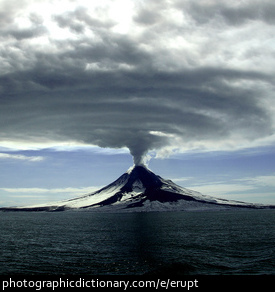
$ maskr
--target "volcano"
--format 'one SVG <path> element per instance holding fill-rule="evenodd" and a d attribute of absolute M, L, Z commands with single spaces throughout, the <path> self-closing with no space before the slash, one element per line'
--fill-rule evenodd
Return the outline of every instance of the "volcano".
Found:
<path fill-rule="evenodd" d="M 203 195 L 201 193 L 184 188 L 155 174 L 144 166 L 135 166 L 119 177 L 117 180 L 95 192 L 72 199 L 49 204 L 24 207 L 2 208 L 0 210 L 11 211 L 62 211 L 72 209 L 98 211 L 115 212 L 162 211 L 179 211 L 202 210 L 217 210 L 235 208 L 274 208 L 275 206 L 268 206 L 257 204 L 253 204 L 236 201 L 221 199 Z"/>

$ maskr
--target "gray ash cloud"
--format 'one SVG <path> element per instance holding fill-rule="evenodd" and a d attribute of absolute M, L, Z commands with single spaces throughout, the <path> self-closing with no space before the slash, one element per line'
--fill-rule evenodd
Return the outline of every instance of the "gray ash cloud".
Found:
<path fill-rule="evenodd" d="M 239 143 L 247 146 L 254 141 L 270 137 L 274 134 L 273 107 L 268 105 L 275 101 L 273 95 L 274 73 L 271 65 L 274 61 L 274 46 L 270 45 L 274 23 L 269 8 L 275 10 L 272 1 L 252 1 L 239 7 L 228 2 L 191 1 L 148 1 L 135 7 L 129 32 L 122 34 L 115 31 L 116 21 L 107 16 L 92 15 L 85 8 L 76 6 L 74 10 L 58 14 L 52 13 L 51 22 L 68 33 L 68 37 L 61 39 L 51 38 L 51 33 L 41 10 L 27 14 L 30 25 L 26 28 L 20 28 L 16 23 L 17 12 L 26 10 L 28 6 L 25 2 L 19 7 L 4 1 L 5 17 L 1 19 L 1 40 L 0 55 L 3 65 L 0 71 L 0 110 L 1 140 L 29 140 L 43 138 L 59 141 L 74 140 L 88 144 L 114 148 L 128 147 L 137 164 L 142 163 L 142 158 L 149 150 L 168 148 L 182 149 L 220 145 L 220 149 L 231 143 L 233 148 Z M 49 40 L 45 46 L 34 45 L 36 39 L 43 38 Z M 266 46 L 260 44 L 266 39 Z"/>

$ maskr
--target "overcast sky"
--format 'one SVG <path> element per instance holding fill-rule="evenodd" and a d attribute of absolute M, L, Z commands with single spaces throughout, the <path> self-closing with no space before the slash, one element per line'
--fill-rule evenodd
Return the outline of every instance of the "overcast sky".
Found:
<path fill-rule="evenodd" d="M 275 63 L 275 2 L 271 0 L 224 1 L 152 0 L 101 0 L 97 1 L 65 0 L 56 1 L 34 0 L 0 0 L 0 205 L 18 204 L 74 196 L 110 182 L 132 165 L 131 153 L 136 164 L 150 161 L 149 166 L 155 172 L 175 180 L 178 184 L 198 190 L 206 194 L 235 199 L 275 204 L 275 169 L 274 165 L 275 123 L 275 99 L 274 95 Z"/>

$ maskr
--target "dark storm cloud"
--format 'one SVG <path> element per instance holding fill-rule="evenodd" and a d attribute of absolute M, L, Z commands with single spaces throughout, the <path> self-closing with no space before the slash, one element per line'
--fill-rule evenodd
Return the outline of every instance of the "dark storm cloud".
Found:
<path fill-rule="evenodd" d="M 20 25 L 14 23 L 14 21 L 18 15 L 22 12 L 27 5 L 26 1 L 19 1 L 21 2 L 10 0 L 12 1 L 2 1 L 0 4 L 0 30 L 1 36 L 6 38 L 10 37 L 14 37 L 15 39 L 20 40 L 37 37 L 46 33 L 47 29 L 43 26 L 43 22 L 42 17 L 38 15 L 33 13 L 26 18 L 32 23 L 31 27 L 25 28 L 20 27 Z"/>
<path fill-rule="evenodd" d="M 218 17 L 224 20 L 226 24 L 233 25 L 241 25 L 245 24 L 249 21 L 255 21 L 260 20 L 267 23 L 274 24 L 275 20 L 275 3 L 272 1 L 263 1 L 259 0 L 245 1 L 234 1 L 230 2 L 226 1 L 188 1 L 179 1 L 176 6 L 180 8 L 184 11 L 187 11 L 191 17 L 200 23 L 211 22 L 214 18 Z"/>
<path fill-rule="evenodd" d="M 149 1 L 147 2 L 140 2 L 136 9 L 135 14 L 133 20 L 138 23 L 144 25 L 153 25 L 162 22 L 164 18 L 163 12 L 164 14 L 167 7 L 167 3 L 164 1 Z"/>
<path fill-rule="evenodd" d="M 105 20 L 106 21 L 93 17 L 87 13 L 87 9 L 83 7 L 78 7 L 73 11 L 65 13 L 61 15 L 54 15 L 53 18 L 58 24 L 61 28 L 65 28 L 67 27 L 73 31 L 77 33 L 82 33 L 85 29 L 86 28 L 90 28 L 96 30 L 100 30 L 101 27 L 105 28 L 109 28 L 115 24 L 112 20 L 109 19 Z"/>
<path fill-rule="evenodd" d="M 4 32 L 7 36 L 11 36 L 19 40 L 27 39 L 37 37 L 44 34 L 46 31 L 46 29 L 42 26 L 38 26 L 40 27 L 35 27 L 28 29 L 22 29 L 14 28 L 10 30 Z"/>
<path fill-rule="evenodd" d="M 23 43 L 23 40 L 35 38 L 48 32 L 38 14 L 31 14 L 32 27 L 28 30 L 10 30 L 10 34 L 14 37 L 7 47 L 0 47 L 1 58 L 6 60 L 0 78 L 1 105 L 0 110 L 1 140 L 16 140 L 49 139 L 57 141 L 77 140 L 84 143 L 113 148 L 128 147 L 138 164 L 147 150 L 168 147 L 183 149 L 190 147 L 189 143 L 210 142 L 218 144 L 230 139 L 233 146 L 241 139 L 253 141 L 273 134 L 272 117 L 262 102 L 268 95 L 268 89 L 273 80 L 272 74 L 262 68 L 253 68 L 237 66 L 229 66 L 224 60 L 226 56 L 218 38 L 209 39 L 206 43 L 218 49 L 209 54 L 209 48 L 200 43 L 205 36 L 200 34 L 201 26 L 196 27 L 193 35 L 186 36 L 190 45 L 195 44 L 194 48 L 166 48 L 166 40 L 170 41 L 180 36 L 179 27 L 184 31 L 191 31 L 187 24 L 175 23 L 167 15 L 171 9 L 181 15 L 183 7 L 179 8 L 178 2 L 171 8 L 166 2 L 151 2 L 137 8 L 133 16 L 135 27 L 142 26 L 142 33 L 120 34 L 112 30 L 117 23 L 109 18 L 103 19 L 90 15 L 85 9 L 77 7 L 75 10 L 54 15 L 50 18 L 60 28 L 69 30 L 72 36 L 61 40 L 51 40 L 50 45 L 51 49 L 37 49 L 29 43 Z M 210 18 L 212 12 L 208 9 L 199 9 L 200 2 L 193 3 L 186 1 L 190 18 L 202 19 Z M 252 17 L 256 13 L 251 6 L 240 12 L 242 19 Z M 219 4 L 220 13 L 226 18 L 234 20 L 228 11 L 227 4 Z M 160 9 L 151 11 L 152 4 Z M 1 37 L 6 38 L 6 30 Z M 230 51 L 231 55 L 235 56 L 235 51 Z"/>

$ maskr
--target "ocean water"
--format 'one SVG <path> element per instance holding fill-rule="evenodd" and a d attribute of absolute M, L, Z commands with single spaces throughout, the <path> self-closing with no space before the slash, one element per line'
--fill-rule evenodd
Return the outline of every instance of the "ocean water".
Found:
<path fill-rule="evenodd" d="M 0 275 L 12 275 L 16 274 L 33 275 L 143 275 L 230 275 L 270 275 L 275 274 L 275 210 L 242 210 L 240 211 L 141 213 L 100 213 L 68 211 L 51 213 L 43 212 L 0 212 Z"/>

